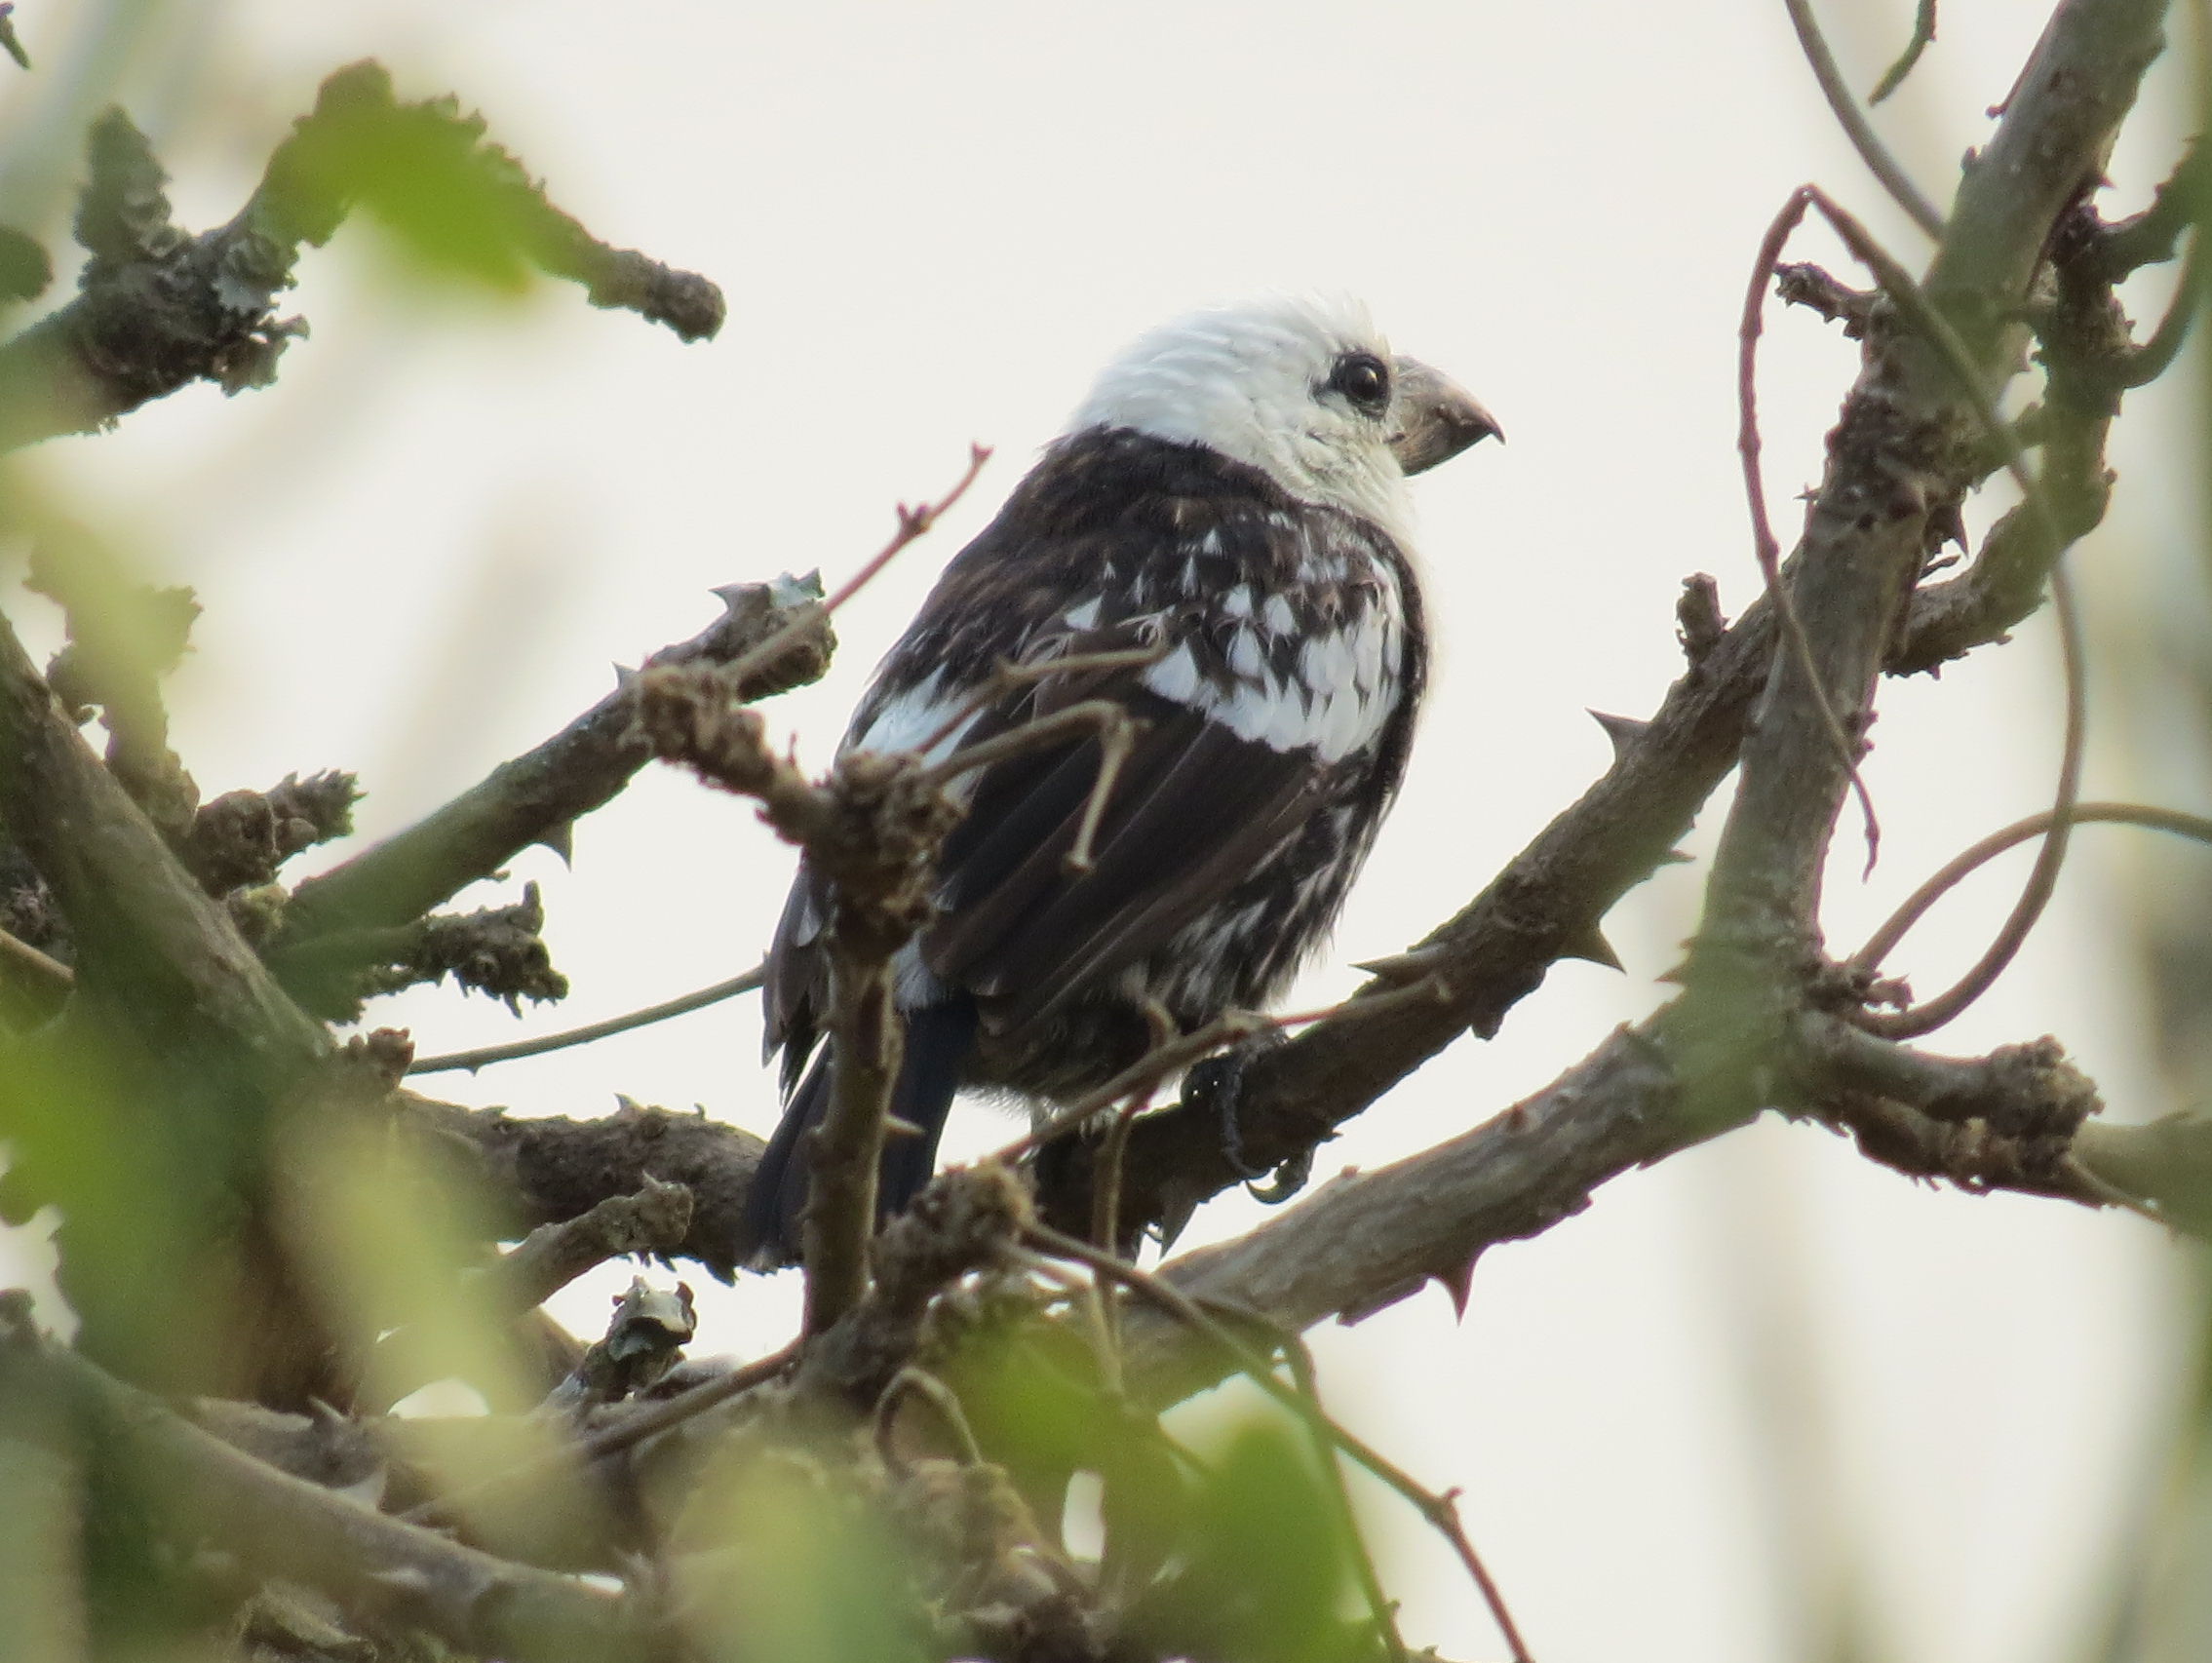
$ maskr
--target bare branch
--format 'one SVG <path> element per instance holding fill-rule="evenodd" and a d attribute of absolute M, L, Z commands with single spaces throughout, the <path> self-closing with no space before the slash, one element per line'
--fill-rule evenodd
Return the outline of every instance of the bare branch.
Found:
<path fill-rule="evenodd" d="M 1770 224 L 1758 251 L 1739 325 L 1738 370 L 1738 446 L 1755 541 L 1755 554 L 1766 592 L 1772 596 L 1803 679 L 1822 717 L 1832 747 L 1843 764 L 1863 816 L 1867 848 L 1866 870 L 1871 872 L 1877 863 L 1881 834 L 1878 815 L 1858 766 L 1861 741 L 1846 731 L 1819 678 L 1805 633 L 1780 570 L 1780 552 L 1767 512 L 1761 460 L 1763 445 L 1757 414 L 1757 343 L 1763 331 L 1765 300 L 1768 285 L 1776 280 L 1780 252 L 1815 197 L 1807 186 L 1793 192 Z M 1800 29 L 1812 26 L 1804 0 L 1791 0 L 1792 18 L 1805 17 Z"/>
<path fill-rule="evenodd" d="M 502 1000 L 518 1016 L 522 999 L 543 1004 L 567 996 L 567 979 L 554 968 L 542 933 L 545 917 L 538 886 L 529 882 L 520 903 L 458 914 L 434 914 L 405 926 L 350 931 L 316 937 L 285 953 L 281 965 L 290 991 L 307 1008 L 329 1021 L 358 1022 L 365 999 L 450 977 L 458 986 Z"/>
<path fill-rule="evenodd" d="M 473 1108 L 401 1092 L 397 1099 L 405 1113 L 475 1151 L 478 1177 L 507 1209 L 504 1224 L 519 1230 L 577 1218 L 610 1197 L 636 1194 L 654 1180 L 684 1186 L 693 1200 L 684 1239 L 665 1251 L 694 1259 L 723 1282 L 735 1276 L 747 1194 L 764 1146 L 751 1134 L 699 1113 L 682 1113 L 626 1102 L 615 1115 L 585 1122 L 562 1116 L 514 1116 L 499 1108 Z"/>
<path fill-rule="evenodd" d="M 570 1219 L 539 1226 L 503 1257 L 496 1267 L 484 1273 L 497 1285 L 497 1303 L 516 1314 L 530 1311 L 587 1271 L 612 1258 L 634 1256 L 669 1257 L 680 1251 L 689 1235 L 693 1209 L 690 1191 L 680 1183 L 665 1182 L 649 1175 L 635 1194 L 609 1197 Z"/>
<path fill-rule="evenodd" d="M 45 879 L 73 929 L 79 986 L 96 988 L 144 1023 L 166 1013 L 225 1046 L 248 1078 L 282 1078 L 327 1053 L 323 1031 L 284 995 L 220 908 L 206 896 L 61 711 L 4 618 L 0 618 L 0 821 Z"/>
<path fill-rule="evenodd" d="M 534 842 L 563 847 L 571 822 L 610 801 L 652 754 L 633 730 L 631 677 L 614 691 L 546 743 L 493 770 L 483 782 L 422 821 L 299 886 L 290 906 L 275 958 L 320 935 L 408 924 L 469 883 L 491 874 Z M 812 681 L 826 670 L 834 638 L 818 620 L 818 584 L 786 578 L 719 591 L 726 612 L 698 637 L 653 655 L 646 667 L 753 662 L 755 668 L 735 685 L 735 696 L 756 700 Z M 757 655 L 764 641 L 784 638 L 788 645 L 767 659 Z M 802 616 L 814 626 L 792 635 L 788 628 Z"/>
<path fill-rule="evenodd" d="M 1553 1083 L 1464 1134 L 1385 1168 L 1339 1176 L 1235 1241 L 1182 1254 L 1160 1268 L 1159 1276 L 1204 1307 L 1245 1311 L 1295 1334 L 1336 1315 L 1350 1322 L 1406 1297 L 1429 1280 L 1461 1281 L 1468 1263 L 1492 1246 L 1540 1233 L 1588 1205 L 1594 1189 L 1613 1178 L 1691 1146 L 1726 1129 L 1685 1109 L 1686 1079 L 1664 1030 L 1682 1016 L 1674 1009 L 1634 1027 L 1623 1027 Z M 1893 1103 L 1923 1126 L 1952 1128 L 1943 1162 L 1891 1165 L 1974 1189 L 2014 1188 L 2102 1206 L 2112 1197 L 2070 1170 L 2068 1135 L 2095 1105 L 2095 1091 L 2049 1041 L 2004 1049 L 1986 1059 L 1946 1059 L 1895 1047 L 1831 1016 L 1804 1016 L 1786 1028 L 1761 1103 L 1857 1131 L 1869 1124 L 1868 1102 Z M 1221 1361 L 1172 1339 L 1158 1324 L 1131 1321 L 1126 1332 L 1129 1379 L 1149 1404 L 1176 1402 L 1221 1377 Z"/>
<path fill-rule="evenodd" d="M 823 787 L 811 785 L 793 762 L 770 750 L 758 714 L 730 706 L 718 687 L 721 671 L 679 668 L 649 672 L 640 682 L 637 722 L 657 755 L 686 764 L 710 782 L 760 800 L 763 816 L 785 838 L 804 846 L 830 896 L 822 939 L 830 969 L 829 1041 L 833 1049 L 832 1103 L 808 1149 L 811 1179 L 801 1222 L 809 1334 L 831 1327 L 859 1300 L 867 1285 L 868 1245 L 874 1231 L 878 1168 L 904 1035 L 892 996 L 891 958 L 932 915 L 929 888 L 937 847 L 961 811 L 930 769 L 911 754 L 853 752 L 838 757 Z"/>

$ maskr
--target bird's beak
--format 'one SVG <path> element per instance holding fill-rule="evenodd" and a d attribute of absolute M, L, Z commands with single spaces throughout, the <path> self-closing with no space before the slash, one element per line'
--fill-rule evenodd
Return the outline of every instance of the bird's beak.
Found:
<path fill-rule="evenodd" d="M 1418 360 L 1401 356 L 1395 359 L 1397 427 L 1388 444 L 1405 476 L 1416 475 L 1447 461 L 1485 438 L 1502 439 L 1502 430 L 1483 406 L 1454 380 Z"/>

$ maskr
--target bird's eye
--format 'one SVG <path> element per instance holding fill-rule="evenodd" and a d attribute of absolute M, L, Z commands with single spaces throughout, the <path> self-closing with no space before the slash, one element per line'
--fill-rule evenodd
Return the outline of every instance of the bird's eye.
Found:
<path fill-rule="evenodd" d="M 1390 370 L 1382 361 L 1371 353 L 1355 351 L 1344 355 L 1335 365 L 1327 386 L 1344 397 L 1357 409 L 1369 415 L 1379 415 L 1389 404 L 1391 393 Z"/>

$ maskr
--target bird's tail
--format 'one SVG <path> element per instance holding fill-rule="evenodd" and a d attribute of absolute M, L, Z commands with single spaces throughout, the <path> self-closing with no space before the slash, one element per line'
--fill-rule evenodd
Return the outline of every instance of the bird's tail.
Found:
<path fill-rule="evenodd" d="M 905 1208 L 931 1178 L 941 1135 L 975 1037 L 978 1017 L 973 1000 L 961 997 L 907 1013 L 901 1067 L 891 1095 L 891 1116 L 920 1130 L 918 1136 L 894 1132 L 886 1141 L 878 1177 L 877 1223 Z M 800 1218 L 811 1187 L 807 1137 L 827 1115 L 831 1101 L 833 1045 L 825 1044 L 787 1102 L 782 1119 L 765 1151 L 747 1201 L 747 1262 L 758 1270 L 800 1261 Z"/>

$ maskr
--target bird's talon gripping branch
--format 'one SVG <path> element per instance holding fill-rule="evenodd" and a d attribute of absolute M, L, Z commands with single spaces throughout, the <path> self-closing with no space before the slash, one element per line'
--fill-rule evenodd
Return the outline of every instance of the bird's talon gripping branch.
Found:
<path fill-rule="evenodd" d="M 1244 1186 L 1247 1194 L 1254 1200 L 1265 1206 L 1278 1206 L 1286 1203 L 1301 1193 L 1310 1180 L 1315 1153 L 1309 1147 L 1275 1167 L 1270 1182 L 1264 1185 L 1249 1181 Z"/>

